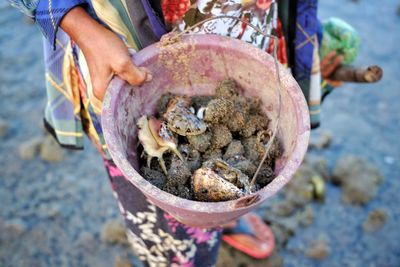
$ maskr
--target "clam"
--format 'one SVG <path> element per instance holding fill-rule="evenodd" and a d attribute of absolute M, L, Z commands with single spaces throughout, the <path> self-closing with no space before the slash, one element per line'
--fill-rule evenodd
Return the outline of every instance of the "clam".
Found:
<path fill-rule="evenodd" d="M 197 135 L 204 133 L 207 129 L 207 125 L 193 113 L 190 106 L 191 102 L 190 98 L 182 96 L 175 96 L 168 102 L 167 109 L 163 116 L 166 119 L 168 128 L 172 131 L 182 136 Z"/>
<path fill-rule="evenodd" d="M 202 167 L 194 172 L 192 179 L 192 186 L 194 193 L 195 199 L 201 201 L 211 201 L 215 202 L 233 200 L 244 196 L 244 193 L 237 187 L 224 179 L 211 169 L 206 167 Z"/>

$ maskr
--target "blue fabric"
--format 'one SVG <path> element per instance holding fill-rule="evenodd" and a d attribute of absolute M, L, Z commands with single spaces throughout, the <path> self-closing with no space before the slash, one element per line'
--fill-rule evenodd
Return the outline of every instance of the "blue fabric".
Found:
<path fill-rule="evenodd" d="M 317 20 L 317 30 L 318 44 L 320 48 L 321 46 L 321 45 L 323 37 L 323 26 L 320 20 Z"/>
<path fill-rule="evenodd" d="M 88 4 L 82 0 L 71 0 L 67 1 L 55 0 L 40 0 L 37 6 L 35 15 L 35 19 L 41 30 L 43 34 L 50 43 L 55 50 L 56 37 L 59 25 L 62 19 L 67 12 L 76 6 Z"/>
<path fill-rule="evenodd" d="M 297 13 L 295 45 L 295 57 L 294 76 L 299 82 L 305 80 L 309 81 L 311 74 L 313 56 L 313 52 L 314 46 L 310 38 L 317 33 L 318 20 L 317 19 L 317 0 L 299 0 L 297 6 Z M 308 100 L 308 88 L 305 93 Z M 302 88 L 303 90 L 306 88 Z"/>
<path fill-rule="evenodd" d="M 300 86 L 307 101 L 309 101 L 310 91 L 310 85 L 313 63 L 314 44 L 315 45 L 319 44 L 314 41 L 319 39 L 319 32 L 321 27 L 317 18 L 317 10 L 318 0 L 297 0 L 297 7 L 296 29 L 295 36 L 295 50 L 293 74 Z M 311 127 L 314 128 L 319 126 L 320 116 L 320 105 L 318 104 L 307 102 L 309 103 Z"/>

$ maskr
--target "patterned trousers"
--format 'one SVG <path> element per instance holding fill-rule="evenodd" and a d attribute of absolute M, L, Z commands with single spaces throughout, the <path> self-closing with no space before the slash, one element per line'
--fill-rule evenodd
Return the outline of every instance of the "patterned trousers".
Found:
<path fill-rule="evenodd" d="M 122 173 L 111 160 L 105 160 L 105 164 L 110 180 L 115 197 L 116 196 L 120 210 L 126 222 L 128 239 L 135 253 L 145 266 L 170 266 L 199 267 L 214 266 L 216 262 L 221 238 L 221 233 L 222 229 L 215 228 L 211 229 L 206 229 L 194 227 L 189 227 L 177 221 L 170 215 L 148 201 L 143 194 L 124 177 Z"/>

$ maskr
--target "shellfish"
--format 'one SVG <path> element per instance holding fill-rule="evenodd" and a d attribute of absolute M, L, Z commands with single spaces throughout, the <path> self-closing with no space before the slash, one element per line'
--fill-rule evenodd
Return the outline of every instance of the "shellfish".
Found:
<path fill-rule="evenodd" d="M 196 200 L 203 201 L 213 201 L 215 202 L 220 201 L 224 201 L 233 200 L 244 196 L 244 194 L 241 190 L 231 183 L 224 179 L 211 169 L 206 167 L 202 167 L 194 172 L 192 179 L 192 186 L 194 194 Z"/>
<path fill-rule="evenodd" d="M 198 135 L 203 133 L 207 130 L 207 125 L 193 113 L 190 109 L 191 100 L 189 97 L 179 96 L 175 96 L 168 103 L 166 111 L 163 115 L 167 122 L 168 128 L 179 135 L 183 136 L 194 135 Z"/>
<path fill-rule="evenodd" d="M 243 188 L 245 192 L 249 191 L 249 177 L 240 171 L 240 170 L 233 167 L 226 162 L 220 159 L 214 159 L 206 163 L 207 167 L 209 167 L 220 176 L 227 181 L 239 188 Z"/>
<path fill-rule="evenodd" d="M 147 155 L 147 166 L 150 167 L 151 161 L 154 157 L 158 158 L 159 163 L 164 173 L 167 174 L 167 170 L 163 159 L 163 155 L 166 151 L 170 150 L 178 156 L 182 161 L 183 159 L 180 153 L 177 149 L 177 146 L 173 138 L 163 126 L 162 128 L 162 123 L 157 120 L 153 118 L 148 119 L 147 116 L 143 116 L 137 121 L 137 125 L 139 129 L 138 136 L 139 140 L 143 147 L 144 151 Z"/>

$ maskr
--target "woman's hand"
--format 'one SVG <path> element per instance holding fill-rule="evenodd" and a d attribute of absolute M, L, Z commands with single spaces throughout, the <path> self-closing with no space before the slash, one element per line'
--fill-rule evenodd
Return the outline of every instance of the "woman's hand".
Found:
<path fill-rule="evenodd" d="M 75 7 L 68 12 L 62 20 L 60 24 L 61 27 L 81 49 L 85 57 L 88 66 L 93 89 L 94 96 L 100 100 L 103 100 L 107 87 L 113 76 L 117 75 L 132 85 L 139 85 L 151 79 L 151 75 L 147 69 L 135 66 L 132 61 L 127 48 L 122 40 L 114 33 L 107 29 L 96 21 L 81 7 Z"/>

